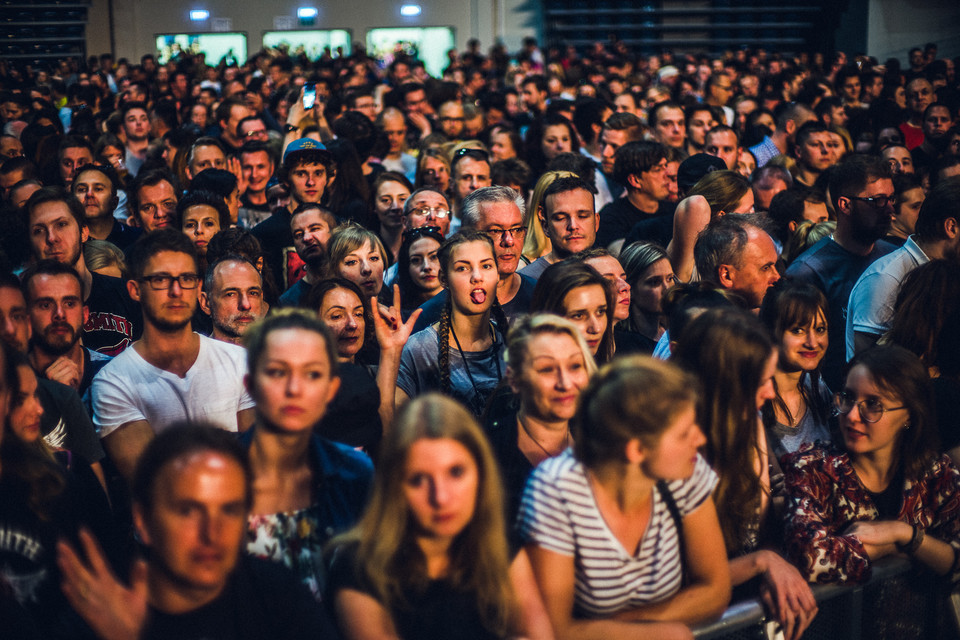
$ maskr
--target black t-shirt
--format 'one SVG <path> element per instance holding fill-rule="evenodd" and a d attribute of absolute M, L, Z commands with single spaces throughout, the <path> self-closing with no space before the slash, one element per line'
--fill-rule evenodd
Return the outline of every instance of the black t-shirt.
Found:
<path fill-rule="evenodd" d="M 61 575 L 56 564 L 56 542 L 63 537 L 77 549 L 81 548 L 75 535 L 81 525 L 89 528 L 116 568 L 121 546 L 104 494 L 87 491 L 88 483 L 80 484 L 72 473 L 62 471 L 65 484 L 62 491 L 46 504 L 42 519 L 29 504 L 29 485 L 5 468 L 0 479 L 0 603 L 0 610 L 21 608 L 21 625 L 34 624 L 43 639 L 65 639 L 92 638 L 93 634 L 68 604 L 60 588 Z M 20 637 L 22 630 L 9 628 L 5 619 L 0 619 L 0 637 Z"/>
<path fill-rule="evenodd" d="M 324 608 L 314 600 L 306 587 L 299 582 L 294 574 L 281 565 L 241 554 L 238 564 L 221 595 L 209 604 L 188 613 L 177 615 L 166 614 L 151 608 L 143 639 L 148 640 L 260 640 L 273 638 L 287 640 L 326 640 L 340 637 Z"/>
<path fill-rule="evenodd" d="M 616 349 L 616 355 L 619 356 L 633 354 L 641 354 L 652 355 L 657 345 L 657 341 L 653 340 L 642 334 L 636 332 L 614 328 L 614 334 Z"/>
<path fill-rule="evenodd" d="M 624 247 L 636 242 L 652 242 L 666 248 L 672 239 L 676 203 L 661 202 L 656 215 L 640 221 L 635 224 L 625 236 Z"/>
<path fill-rule="evenodd" d="M 412 588 L 405 589 L 406 602 L 389 611 L 397 633 L 404 640 L 431 640 L 455 638 L 459 640 L 491 640 L 501 637 L 487 628 L 477 606 L 476 597 L 453 586 L 449 581 L 435 580 L 428 583 L 423 591 L 417 591 Z M 328 578 L 328 596 L 325 600 L 333 604 L 336 593 L 343 589 L 351 589 L 373 596 L 373 592 L 359 575 L 356 568 L 354 547 L 340 547 L 335 554 Z"/>
<path fill-rule="evenodd" d="M 125 283 L 122 279 L 91 272 L 92 279 L 91 292 L 85 303 L 89 310 L 89 317 L 83 328 L 83 344 L 88 348 L 113 356 L 117 355 L 133 342 L 139 338 L 142 332 L 142 317 L 139 305 L 130 298 Z"/>
<path fill-rule="evenodd" d="M 96 433 L 95 428 L 76 391 L 65 385 L 43 378 L 38 378 L 37 394 L 44 411 L 41 417 L 41 434 L 48 444 L 54 448 L 67 450 L 91 463 L 98 462 L 104 458 L 104 452 Z"/>
<path fill-rule="evenodd" d="M 123 224 L 115 220 L 110 233 L 106 239 L 106 241 L 111 243 L 124 252 L 142 235 L 143 231 L 141 227 L 131 227 Z"/>
<path fill-rule="evenodd" d="M 288 209 L 280 209 L 271 216 L 256 226 L 251 231 L 252 235 L 258 239 L 264 254 L 264 259 L 280 289 L 285 291 L 303 276 L 305 264 L 295 250 L 290 224 L 291 214 Z"/>
<path fill-rule="evenodd" d="M 600 225 L 597 235 L 596 245 L 605 248 L 615 241 L 626 238 L 638 223 L 653 220 L 671 214 L 675 207 L 673 203 L 660 202 L 656 213 L 651 215 L 640 210 L 631 203 L 627 197 L 619 198 L 608 204 L 600 211 Z"/>
<path fill-rule="evenodd" d="M 317 434 L 327 439 L 364 451 L 375 461 L 383 431 L 379 410 L 381 398 L 373 372 L 364 365 L 349 363 L 341 363 L 339 367 L 340 387 L 336 395 L 328 407 L 325 416 L 316 429 Z"/>

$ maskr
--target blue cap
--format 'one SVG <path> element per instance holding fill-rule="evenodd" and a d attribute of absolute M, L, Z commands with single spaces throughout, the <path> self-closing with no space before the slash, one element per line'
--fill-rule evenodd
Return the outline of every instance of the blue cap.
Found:
<path fill-rule="evenodd" d="M 290 154 L 300 151 L 311 150 L 325 150 L 325 146 L 321 143 L 309 137 L 303 137 L 290 143 L 283 152 L 282 163 L 285 163 Z"/>

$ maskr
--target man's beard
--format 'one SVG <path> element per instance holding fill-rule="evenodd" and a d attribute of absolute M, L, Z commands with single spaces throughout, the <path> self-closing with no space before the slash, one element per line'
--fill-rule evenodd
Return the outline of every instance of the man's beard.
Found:
<path fill-rule="evenodd" d="M 304 256 L 301 256 L 308 268 L 314 272 L 319 272 L 323 270 L 326 263 L 326 253 L 322 245 L 318 245 L 309 247 Z"/>
<path fill-rule="evenodd" d="M 79 340 L 80 336 L 80 331 L 76 330 L 68 324 L 55 322 L 34 336 L 33 340 L 36 347 L 48 354 L 52 356 L 57 357 L 64 355 L 70 351 Z M 70 329 L 70 334 L 64 334 L 58 339 L 51 339 L 49 336 L 53 329 L 64 327 Z"/>

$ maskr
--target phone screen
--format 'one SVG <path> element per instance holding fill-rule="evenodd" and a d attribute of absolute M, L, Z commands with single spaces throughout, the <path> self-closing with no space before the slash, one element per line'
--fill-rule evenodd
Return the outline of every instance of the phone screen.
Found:
<path fill-rule="evenodd" d="M 304 109 L 308 110 L 313 108 L 316 98 L 316 87 L 314 83 L 309 83 L 304 86 L 303 103 Z"/>

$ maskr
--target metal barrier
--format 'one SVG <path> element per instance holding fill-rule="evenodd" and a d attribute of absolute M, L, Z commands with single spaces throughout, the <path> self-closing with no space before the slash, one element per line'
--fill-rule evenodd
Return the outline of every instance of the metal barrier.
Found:
<path fill-rule="evenodd" d="M 886 558 L 874 564 L 871 579 L 864 584 L 851 586 L 817 585 L 812 588 L 819 607 L 818 614 L 804 635 L 804 640 L 873 640 L 877 638 L 956 638 L 957 631 L 945 616 L 943 583 L 930 578 L 930 574 L 914 570 L 914 565 L 906 558 Z M 693 628 L 696 639 L 751 640 L 766 638 L 765 627 L 768 620 L 762 602 L 754 599 L 733 603 L 718 621 Z"/>

